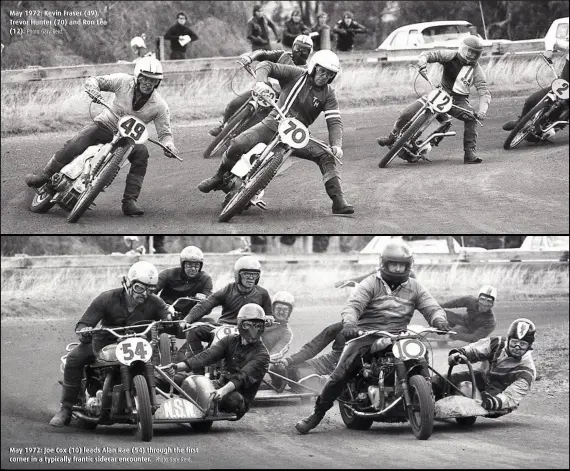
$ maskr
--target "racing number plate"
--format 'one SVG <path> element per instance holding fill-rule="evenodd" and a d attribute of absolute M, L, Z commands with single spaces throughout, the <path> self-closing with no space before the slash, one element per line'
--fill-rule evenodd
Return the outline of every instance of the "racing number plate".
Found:
<path fill-rule="evenodd" d="M 298 120 L 294 118 L 286 118 L 279 124 L 278 131 L 282 142 L 296 149 L 304 148 L 309 143 L 309 132 L 306 126 Z"/>
<path fill-rule="evenodd" d="M 141 144 L 147 141 L 148 137 L 148 132 L 145 123 L 133 116 L 124 116 L 119 120 L 118 124 L 118 128 L 119 132 L 122 137 L 128 137 L 134 140 L 135 144 Z"/>
<path fill-rule="evenodd" d="M 551 85 L 552 90 L 555 95 L 560 99 L 567 100 L 569 97 L 569 84 L 566 80 L 558 78 L 554 80 Z"/>
<path fill-rule="evenodd" d="M 140 338 L 130 338 L 118 343 L 115 350 L 118 361 L 125 365 L 129 365 L 135 361 L 149 362 L 152 356 L 152 348 L 150 344 L 146 339 Z"/>
<path fill-rule="evenodd" d="M 395 343 L 392 349 L 394 356 L 403 360 L 417 359 L 423 357 L 427 350 L 423 343 L 415 339 L 403 339 L 405 340 L 400 340 Z"/>
<path fill-rule="evenodd" d="M 446 113 L 451 109 L 452 105 L 452 98 L 448 93 L 441 89 L 434 89 L 427 95 L 427 99 L 432 105 L 439 113 Z"/>
<path fill-rule="evenodd" d="M 238 335 L 239 333 L 237 326 L 222 326 L 216 330 L 215 337 L 218 341 L 225 337 L 231 335 Z"/>

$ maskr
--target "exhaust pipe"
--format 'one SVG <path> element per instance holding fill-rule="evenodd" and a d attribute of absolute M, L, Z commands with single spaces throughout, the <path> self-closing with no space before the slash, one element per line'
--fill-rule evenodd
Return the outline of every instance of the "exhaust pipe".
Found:
<path fill-rule="evenodd" d="M 373 419 L 382 417 L 384 415 L 397 404 L 402 400 L 402 396 L 401 396 L 391 404 L 385 409 L 379 412 L 370 413 L 364 412 L 360 412 L 355 410 L 351 407 L 349 406 L 352 410 L 354 414 L 360 417 L 364 417 Z"/>

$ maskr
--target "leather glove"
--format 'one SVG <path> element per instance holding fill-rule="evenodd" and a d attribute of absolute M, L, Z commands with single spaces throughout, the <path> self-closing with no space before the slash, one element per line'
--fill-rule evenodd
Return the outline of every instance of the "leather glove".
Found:
<path fill-rule="evenodd" d="M 204 300 L 208 297 L 205 294 L 201 293 L 197 293 L 195 296 L 195 298 L 202 300 Z"/>
<path fill-rule="evenodd" d="M 90 343 L 92 340 L 92 334 L 90 331 L 94 328 L 90 327 L 85 327 L 79 330 L 82 330 L 80 331 L 76 331 L 78 338 L 81 343 Z"/>
<path fill-rule="evenodd" d="M 177 363 L 171 363 L 168 365 L 166 365 L 162 367 L 162 369 L 171 379 L 176 374 L 177 370 Z"/>
<path fill-rule="evenodd" d="M 164 155 L 169 158 L 175 158 L 175 154 L 176 156 L 178 153 L 178 151 L 174 144 L 168 144 L 165 146 L 168 150 L 169 151 L 166 150 L 164 151 Z"/>
<path fill-rule="evenodd" d="M 475 117 L 481 121 L 483 121 L 486 117 L 487 114 L 488 113 L 479 111 L 474 113 Z"/>
<path fill-rule="evenodd" d="M 86 88 L 86 92 L 92 93 L 93 97 L 90 96 L 93 102 L 99 104 L 103 99 L 102 94 L 101 96 L 100 90 L 92 88 Z"/>
<path fill-rule="evenodd" d="M 498 397 L 490 394 L 485 391 L 481 391 L 482 400 L 482 407 L 490 411 L 496 411 L 502 409 L 503 405 L 502 404 L 502 400 Z"/>
<path fill-rule="evenodd" d="M 426 75 L 427 73 L 427 65 L 425 64 L 418 64 L 418 69 L 420 73 Z"/>
<path fill-rule="evenodd" d="M 345 324 L 341 332 L 344 337 L 347 341 L 354 338 L 359 337 L 359 330 L 357 326 L 353 324 Z"/>
<path fill-rule="evenodd" d="M 433 325 L 436 329 L 444 331 L 449 331 L 451 330 L 447 320 L 438 318 L 434 320 Z"/>
<path fill-rule="evenodd" d="M 258 94 L 273 93 L 273 88 L 272 90 L 271 86 L 264 82 L 256 82 L 253 88 L 253 91 Z"/>
<path fill-rule="evenodd" d="M 546 50 L 543 54 L 547 60 L 551 61 L 552 60 L 553 52 L 552 50 Z"/>
<path fill-rule="evenodd" d="M 448 357 L 448 363 L 451 367 L 451 365 L 455 365 L 465 363 L 465 356 L 458 352 L 453 352 L 455 353 L 451 353 Z"/>
<path fill-rule="evenodd" d="M 271 326 L 276 323 L 275 317 L 270 315 L 268 315 L 265 320 L 265 324 L 267 327 Z"/>
<path fill-rule="evenodd" d="M 247 54 L 243 54 L 241 55 L 240 56 L 240 60 L 244 65 L 248 65 L 252 63 L 253 61 L 251 57 Z"/>
<path fill-rule="evenodd" d="M 287 368 L 291 362 L 290 358 L 282 358 L 284 359 L 280 359 L 276 364 L 279 366 L 284 367 L 282 368 Z"/>
<path fill-rule="evenodd" d="M 342 160 L 343 155 L 343 151 L 341 147 L 339 146 L 332 146 L 332 151 L 335 156 L 340 160 Z"/>

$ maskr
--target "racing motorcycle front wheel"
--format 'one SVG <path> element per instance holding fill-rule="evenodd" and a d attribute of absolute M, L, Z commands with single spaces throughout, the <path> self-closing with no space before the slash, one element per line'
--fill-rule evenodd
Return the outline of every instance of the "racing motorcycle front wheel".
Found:
<path fill-rule="evenodd" d="M 421 375 L 417 374 L 409 377 L 409 392 L 411 404 L 408 404 L 406 408 L 410 425 L 415 436 L 420 440 L 425 440 L 429 439 L 433 431 L 435 409 L 431 386 L 428 379 Z"/>
<path fill-rule="evenodd" d="M 548 100 L 543 100 L 534 107 L 522 118 L 519 121 L 515 127 L 510 133 L 505 141 L 503 146 L 505 150 L 512 150 L 528 137 L 530 133 L 534 130 L 537 123 L 551 104 Z"/>
<path fill-rule="evenodd" d="M 142 375 L 138 374 L 133 378 L 133 382 L 135 394 L 134 399 L 136 408 L 137 420 L 137 438 L 143 441 L 151 441 L 153 437 L 153 430 L 152 411 L 148 386 L 146 378 Z"/>
<path fill-rule="evenodd" d="M 422 128 L 429 118 L 428 112 L 426 112 L 418 117 L 404 132 L 401 136 L 394 144 L 388 152 L 382 159 L 378 165 L 381 168 L 385 168 L 396 157 L 407 143 L 410 142 L 417 132 Z"/>
<path fill-rule="evenodd" d="M 240 134 L 246 127 L 253 115 L 253 110 L 251 106 L 246 106 L 235 114 L 226 124 L 217 136 L 213 140 L 206 149 L 203 154 L 204 160 L 213 157 L 217 157 L 225 147 L 226 147 L 230 140 Z"/>

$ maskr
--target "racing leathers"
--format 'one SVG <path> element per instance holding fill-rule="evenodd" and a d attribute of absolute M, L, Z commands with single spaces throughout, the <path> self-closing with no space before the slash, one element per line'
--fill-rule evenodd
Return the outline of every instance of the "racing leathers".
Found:
<path fill-rule="evenodd" d="M 266 289 L 258 285 L 254 285 L 251 291 L 246 291 L 238 283 L 232 282 L 225 287 L 211 295 L 205 300 L 193 307 L 189 313 L 185 318 L 185 321 L 190 324 L 196 322 L 209 313 L 217 306 L 222 306 L 222 312 L 217 324 L 226 324 L 237 325 L 237 316 L 240 310 L 245 304 L 252 303 L 257 304 L 264 309 L 266 316 L 272 315 L 272 309 L 270 296 Z M 215 324 L 209 324 L 207 325 L 202 325 L 189 329 L 187 335 L 187 340 L 189 348 L 189 355 L 196 355 L 203 351 L 202 342 L 211 342 L 213 338 L 212 332 L 216 326 Z"/>
<path fill-rule="evenodd" d="M 342 310 L 342 317 L 343 329 L 354 328 L 361 330 L 383 330 L 392 333 L 397 333 L 406 329 L 411 320 L 415 310 L 420 311 L 430 325 L 438 327 L 440 322 L 446 322 L 445 312 L 431 295 L 416 279 L 410 278 L 402 284 L 395 285 L 393 290 L 378 272 L 362 281 L 351 295 Z M 335 369 L 318 397 L 315 405 L 314 414 L 322 418 L 328 410 L 332 407 L 335 400 L 342 392 L 347 382 L 355 373 L 361 365 L 361 358 L 368 353 L 370 346 L 378 339 L 373 336 L 366 336 L 355 340 L 346 345 Z"/>
<path fill-rule="evenodd" d="M 168 308 L 164 301 L 154 294 L 150 294 L 143 303 L 135 305 L 123 287 L 101 293 L 92 302 L 76 325 L 75 331 L 88 327 L 95 327 L 99 321 L 102 327 L 111 328 L 129 326 L 141 321 L 166 320 L 169 313 Z M 66 360 L 63 376 L 62 406 L 71 408 L 76 402 L 80 387 L 84 367 L 94 361 L 96 355 L 104 346 L 117 342 L 116 337 L 106 332 L 95 332 L 92 336 L 92 341 L 80 344 L 69 353 Z"/>
<path fill-rule="evenodd" d="M 459 340 L 467 342 L 474 342 L 491 334 L 494 330 L 496 326 L 496 317 L 491 309 L 485 312 L 479 309 L 478 297 L 468 295 L 462 297 L 456 298 L 441 304 L 441 307 L 445 309 L 448 321 L 450 326 L 457 334 L 449 334 L 450 340 Z M 455 308 L 466 308 L 466 313 L 459 313 L 447 310 Z"/>
<path fill-rule="evenodd" d="M 92 90 L 98 95 L 102 91 L 114 92 L 114 98 L 110 106 L 119 116 L 132 115 L 146 123 L 154 122 L 159 141 L 168 148 L 173 146 L 169 106 L 156 89 L 147 97 L 138 92 L 141 96 L 139 100 L 135 102 L 135 90 L 138 85 L 134 76 L 122 73 L 105 75 L 86 78 L 85 87 Z M 110 143 L 117 128 L 117 119 L 109 110 L 105 109 L 94 118 L 94 123 L 88 124 L 80 130 L 77 134 L 67 141 L 62 149 L 55 153 L 48 162 L 41 175 L 45 182 L 89 147 L 98 144 Z M 123 205 L 130 200 L 136 201 L 140 194 L 147 167 L 149 155 L 148 150 L 144 144 L 135 144 L 133 149 L 128 158 L 131 164 L 129 172 L 126 178 L 126 183 L 123 199 Z M 35 186 L 42 181 L 37 178 L 29 181 L 26 177 L 28 185 Z"/>
<path fill-rule="evenodd" d="M 500 410 L 512 411 L 518 407 L 521 401 L 529 392 L 533 382 L 536 378 L 536 370 L 530 349 L 520 358 L 510 357 L 507 352 L 508 340 L 505 336 L 494 336 L 489 338 L 485 338 L 461 348 L 451 350 L 450 355 L 457 352 L 463 355 L 472 363 L 481 362 L 478 368 L 474 369 L 476 384 L 478 389 L 494 396 L 500 401 Z M 450 378 L 451 382 L 457 385 L 464 381 L 471 381 L 471 376 L 468 370 L 460 373 L 453 373 Z M 443 390 L 443 379 L 434 376 L 434 394 L 438 400 Z"/>
<path fill-rule="evenodd" d="M 271 77 L 278 79 L 282 89 L 278 103 L 288 116 L 296 118 L 308 128 L 322 112 L 327 123 L 330 146 L 342 148 L 343 128 L 338 102 L 334 89 L 328 84 L 318 88 L 307 71 L 298 67 L 264 61 L 256 67 L 256 82 L 266 82 Z M 278 131 L 277 113 L 274 109 L 263 121 L 237 136 L 222 158 L 222 162 L 215 176 L 202 182 L 199 186 L 200 191 L 207 192 L 220 188 L 223 181 L 223 175 L 231 169 L 241 156 L 259 143 L 269 143 Z M 341 185 L 340 174 L 334 157 L 330 156 L 322 147 L 314 142 L 310 141 L 304 148 L 295 150 L 295 156 L 315 162 L 321 171 L 326 191 L 333 202 L 333 214 L 350 214 L 354 212 L 354 208 L 346 202 Z"/>

